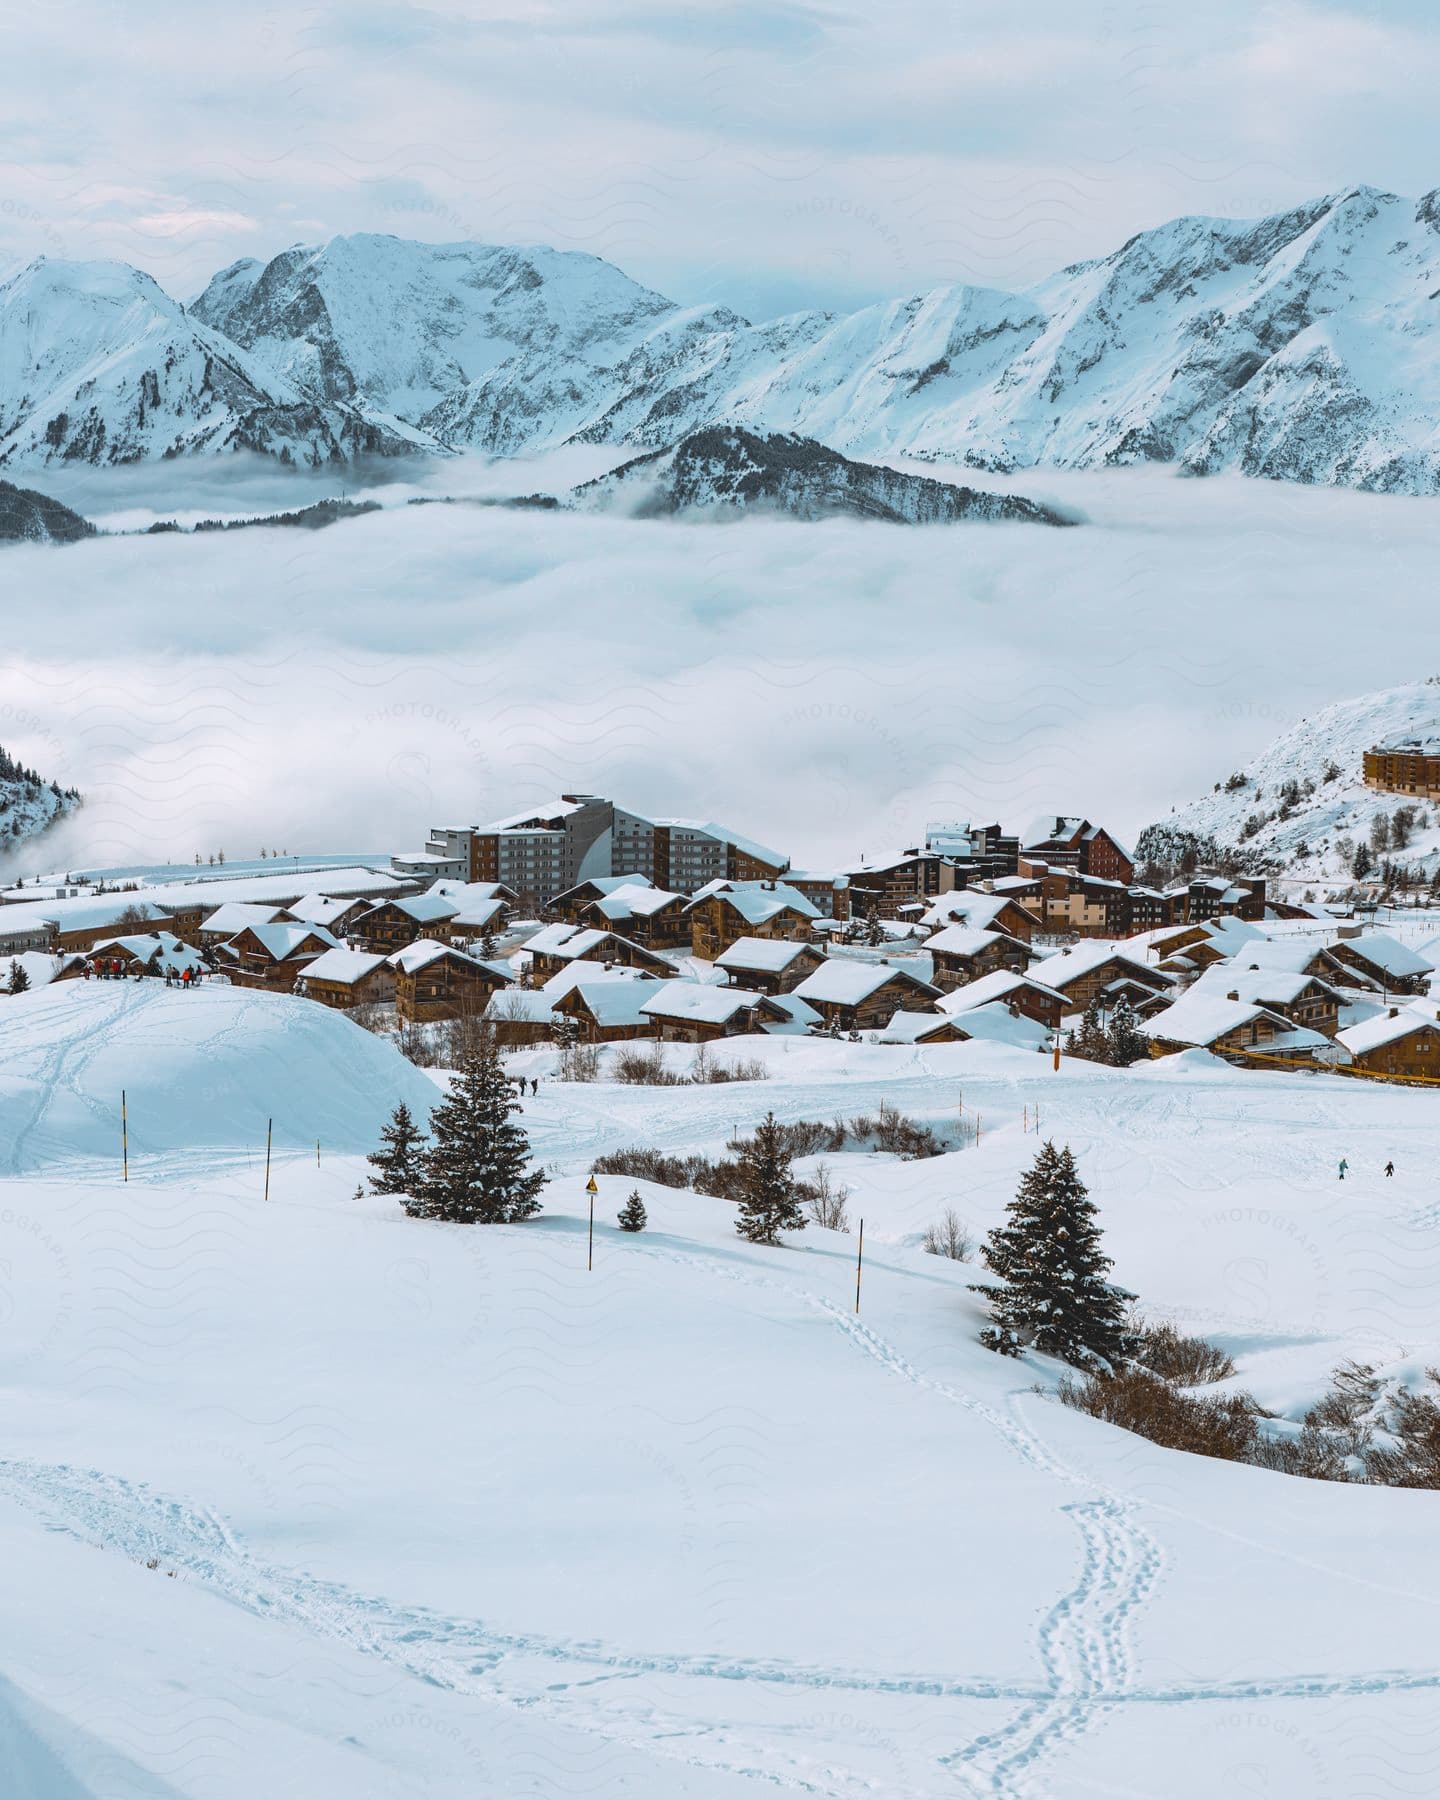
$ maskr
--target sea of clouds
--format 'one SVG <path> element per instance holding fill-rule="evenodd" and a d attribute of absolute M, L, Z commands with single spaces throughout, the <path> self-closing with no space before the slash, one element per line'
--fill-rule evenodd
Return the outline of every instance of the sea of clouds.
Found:
<path fill-rule="evenodd" d="M 430 824 L 472 823 L 566 789 L 605 792 L 642 811 L 719 818 L 814 867 L 915 843 L 928 820 L 997 817 L 1019 827 L 1046 809 L 1100 815 L 1126 836 L 1204 790 L 1311 707 L 1440 669 L 1435 617 L 1440 515 L 1435 503 L 1133 470 L 1072 478 L 1037 471 L 1005 480 L 927 469 L 1079 507 L 1088 522 L 1069 531 L 1003 524 L 905 528 L 853 522 L 649 522 L 410 500 L 559 490 L 618 459 L 608 450 L 524 463 L 445 462 L 350 480 L 348 494 L 380 498 L 385 510 L 323 530 L 105 536 L 73 547 L 15 547 L 0 554 L 10 631 L 0 684 L 0 743 L 88 798 L 76 822 L 19 855 L 18 869 L 114 865 L 203 854 L 418 848 Z M 295 506 L 340 490 L 335 476 L 288 477 L 266 464 L 211 463 L 33 479 L 110 529 Z"/>

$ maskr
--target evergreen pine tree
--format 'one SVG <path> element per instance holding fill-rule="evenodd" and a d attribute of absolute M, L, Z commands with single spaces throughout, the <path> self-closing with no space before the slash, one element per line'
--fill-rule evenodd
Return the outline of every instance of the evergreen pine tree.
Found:
<path fill-rule="evenodd" d="M 1110 1060 L 1110 1045 L 1101 1022 L 1098 1001 L 1093 998 L 1085 1009 L 1080 1028 L 1071 1031 L 1069 1047 L 1071 1054 L 1091 1061 L 1106 1062 Z"/>
<path fill-rule="evenodd" d="M 420 1181 L 423 1136 L 403 1100 L 395 1108 L 381 1133 L 381 1148 L 366 1158 L 377 1173 L 370 1178 L 371 1190 L 377 1193 L 416 1196 Z"/>
<path fill-rule="evenodd" d="M 741 1148 L 737 1165 L 737 1178 L 741 1195 L 736 1227 L 739 1234 L 754 1243 L 776 1246 L 782 1230 L 803 1230 L 806 1222 L 791 1167 L 791 1154 L 783 1130 L 771 1112 Z"/>
<path fill-rule="evenodd" d="M 1134 1297 L 1107 1280 L 1111 1262 L 1102 1252 L 1097 1210 L 1085 1189 L 1068 1146 L 1059 1151 L 1047 1140 L 1007 1209 L 1007 1223 L 994 1229 L 981 1249 L 986 1266 L 1007 1284 L 1002 1288 L 976 1286 L 989 1300 L 993 1325 L 980 1335 L 983 1344 L 1004 1354 L 1017 1355 L 1026 1344 L 1082 1368 L 1105 1370 L 1126 1358 L 1133 1345 L 1125 1326 L 1125 1307 Z"/>
<path fill-rule="evenodd" d="M 520 1107 L 492 1039 L 478 1034 L 461 1055 L 448 1096 L 431 1114 L 432 1145 L 422 1156 L 419 1191 L 410 1210 L 413 1215 L 462 1223 L 509 1223 L 527 1218 L 540 1210 L 539 1193 L 545 1183 L 545 1174 L 529 1166 L 529 1141 L 522 1127 L 511 1119 Z"/>
<path fill-rule="evenodd" d="M 887 942 L 887 935 L 882 924 L 878 907 L 869 912 L 866 928 L 865 941 L 868 946 L 875 947 L 883 945 Z"/>
<path fill-rule="evenodd" d="M 618 1216 L 618 1223 L 621 1230 L 633 1233 L 637 1233 L 645 1229 L 647 1222 L 647 1213 L 637 1189 L 632 1192 Z"/>
<path fill-rule="evenodd" d="M 482 960 L 491 961 L 497 957 L 498 949 L 497 941 L 493 931 L 487 929 L 482 936 L 478 948 L 478 955 Z"/>
<path fill-rule="evenodd" d="M 1148 1042 L 1138 1028 L 1133 1009 L 1128 1000 L 1122 998 L 1114 1010 L 1106 1035 L 1109 1061 L 1118 1066 L 1128 1066 L 1145 1058 L 1148 1053 Z"/>
<path fill-rule="evenodd" d="M 9 994 L 16 995 L 27 991 L 30 986 L 30 979 L 27 972 L 17 959 L 12 959 L 9 970 L 8 987 Z"/>

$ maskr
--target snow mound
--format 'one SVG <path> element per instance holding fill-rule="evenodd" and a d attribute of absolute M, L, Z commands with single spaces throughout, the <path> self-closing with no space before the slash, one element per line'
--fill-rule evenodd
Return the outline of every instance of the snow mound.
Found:
<path fill-rule="evenodd" d="M 428 1116 L 437 1088 L 389 1046 L 333 1010 L 293 997 L 216 986 L 189 993 L 153 981 L 101 982 L 71 980 L 0 1002 L 0 1168 L 16 1175 L 90 1157 L 116 1164 L 121 1151 L 121 1090 L 127 1099 L 131 1161 L 203 1151 L 253 1152 L 265 1142 L 267 1119 L 273 1118 L 276 1150 L 313 1149 L 317 1139 L 335 1152 L 370 1150 L 389 1111 L 403 1098 L 418 1116 Z"/>

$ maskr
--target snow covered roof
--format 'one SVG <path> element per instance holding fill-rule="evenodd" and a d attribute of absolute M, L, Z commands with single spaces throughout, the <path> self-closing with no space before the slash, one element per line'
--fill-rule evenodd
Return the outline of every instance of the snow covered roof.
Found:
<path fill-rule="evenodd" d="M 1376 932 L 1366 932 L 1356 937 L 1343 940 L 1339 947 L 1356 953 L 1375 966 L 1396 977 L 1411 977 L 1432 973 L 1435 967 L 1433 963 L 1388 934 Z"/>
<path fill-rule="evenodd" d="M 1047 814 L 1034 819 L 1020 839 L 1021 848 L 1026 849 L 1059 840 L 1064 841 L 1075 837 L 1089 822 L 1082 816 L 1070 816 Z"/>
<path fill-rule="evenodd" d="M 460 909 L 456 901 L 444 895 L 429 891 L 418 895 L 403 897 L 393 897 L 378 904 L 383 905 L 393 905 L 418 923 L 437 922 L 452 919 Z"/>
<path fill-rule="evenodd" d="M 351 985 L 365 978 L 386 961 L 384 956 L 350 949 L 342 946 L 326 951 L 307 965 L 302 979 L 327 981 L 345 985 Z"/>
<path fill-rule="evenodd" d="M 802 942 L 780 939 L 764 939 L 747 936 L 738 939 L 715 959 L 715 966 L 723 969 L 778 974 L 790 967 L 798 957 L 806 954 L 811 947 Z"/>
<path fill-rule="evenodd" d="M 887 1044 L 911 1044 L 922 1043 L 936 1037 L 953 1036 L 957 1027 L 953 1020 L 940 1013 L 897 1011 L 887 1025 L 868 1035 L 875 1042 Z"/>
<path fill-rule="evenodd" d="M 767 1006 L 783 1014 L 783 1018 L 763 1023 L 762 1029 L 771 1033 L 782 1033 L 794 1029 L 807 1029 L 822 1022 L 822 1015 L 794 993 L 782 993 L 767 997 Z"/>
<path fill-rule="evenodd" d="M 1300 972 L 1307 968 L 1319 958 L 1327 967 L 1336 968 L 1335 960 L 1329 956 L 1327 946 L 1313 935 L 1304 937 L 1258 938 L 1240 944 L 1232 953 L 1244 966 Z"/>
<path fill-rule="evenodd" d="M 487 1002 L 483 1017 L 491 1022 L 506 1020 L 550 1023 L 554 1016 L 552 997 L 542 990 L 531 990 L 513 987 L 496 991 Z"/>
<path fill-rule="evenodd" d="M 443 877 L 433 881 L 427 892 L 442 895 L 457 902 L 461 906 L 497 899 L 515 898 L 514 891 L 508 885 L 497 881 L 473 881 Z"/>
<path fill-rule="evenodd" d="M 497 897 L 470 901 L 459 901 L 459 908 L 450 921 L 452 928 L 482 931 L 497 921 L 504 910 L 505 902 Z"/>
<path fill-rule="evenodd" d="M 954 891 L 939 897 L 932 902 L 923 916 L 921 923 L 929 927 L 942 928 L 957 920 L 975 929 L 987 928 L 1008 907 L 1020 904 L 1012 895 L 965 889 Z"/>
<path fill-rule="evenodd" d="M 1100 939 L 1083 941 L 1033 964 L 1030 971 L 1036 979 L 1047 985 L 1062 989 L 1077 978 L 1093 972 L 1113 960 L 1144 975 L 1150 986 L 1169 986 L 1174 978 L 1129 951 L 1123 943 Z"/>
<path fill-rule="evenodd" d="M 357 897 L 335 897 L 319 894 L 311 894 L 291 904 L 287 910 L 293 918 L 329 928 L 343 915 L 357 905 Z"/>
<path fill-rule="evenodd" d="M 681 980 L 660 983 L 658 991 L 647 997 L 640 1009 L 646 1017 L 669 1018 L 718 1024 L 726 1024 L 741 1013 L 767 1004 L 767 997 L 755 992 L 735 987 L 704 984 Z"/>
<path fill-rule="evenodd" d="M 1289 1021 L 1260 1003 L 1247 1000 L 1231 1001 L 1223 991 L 1202 991 L 1198 983 L 1177 1001 L 1138 1027 L 1143 1034 L 1162 1041 L 1205 1047 L 1257 1020 L 1268 1019 L 1290 1048 L 1326 1047 L 1330 1041 L 1318 1032 L 1292 1026 Z"/>
<path fill-rule="evenodd" d="M 541 990 L 555 1002 L 577 986 L 588 986 L 617 981 L 651 981 L 655 979 L 630 966 L 618 964 L 607 966 L 602 963 L 581 960 L 569 964 L 547 980 Z"/>
<path fill-rule="evenodd" d="M 528 952 L 553 955 L 582 929 L 570 922 L 559 922 L 543 927 L 525 940 L 524 947 Z"/>
<path fill-rule="evenodd" d="M 168 972 L 177 973 L 201 963 L 200 955 L 169 932 L 120 936 L 95 943 L 90 954 L 100 959 L 118 950 L 147 964 L 158 955 L 160 967 Z"/>
<path fill-rule="evenodd" d="M 1003 1044 L 1011 1047 L 1032 1050 L 1047 1048 L 1053 1043 L 1053 1035 L 1043 1024 L 1024 1015 L 1013 1014 L 1004 1002 L 992 1002 L 952 1017 L 952 1023 L 969 1039 Z"/>
<path fill-rule="evenodd" d="M 1007 1001 L 1008 997 L 1020 989 L 1037 991 L 1063 1006 L 1067 1003 L 1064 995 L 1027 974 L 998 970 L 945 994 L 938 1003 L 941 1010 L 951 1014 L 969 1011 L 987 1004 Z"/>
<path fill-rule="evenodd" d="M 338 941 L 325 927 L 298 923 L 275 923 L 245 926 L 244 930 L 253 936 L 271 958 L 276 961 L 286 960 L 307 945 L 316 942 L 327 948 L 338 948 Z"/>
<path fill-rule="evenodd" d="M 860 1004 L 892 980 L 915 984 L 939 998 L 939 991 L 886 963 L 871 963 L 832 957 L 797 986 L 794 992 L 810 1003 L 849 1006 Z"/>
<path fill-rule="evenodd" d="M 946 927 L 925 940 L 922 948 L 927 951 L 965 957 L 973 956 L 996 943 L 1017 941 L 1005 932 L 975 927 L 968 924 L 957 924 Z"/>
<path fill-rule="evenodd" d="M 508 963 L 501 961 L 485 961 L 455 947 L 435 940 L 422 938 L 392 954 L 387 959 L 393 967 L 408 974 L 446 957 L 475 967 L 488 969 L 507 982 L 514 981 L 514 974 Z"/>
<path fill-rule="evenodd" d="M 702 888 L 690 903 L 691 907 L 714 895 L 723 900 L 748 923 L 756 925 L 766 922 L 784 910 L 792 910 L 808 918 L 819 918 L 818 909 L 799 891 L 783 883 L 745 884 L 716 882 Z"/>
<path fill-rule="evenodd" d="M 621 982 L 578 983 L 573 991 L 578 995 L 578 999 L 600 1026 L 614 1028 L 643 1024 L 648 1017 L 647 1003 L 660 989 L 673 984 L 658 982 L 648 977 L 633 981 Z"/>
<path fill-rule="evenodd" d="M 670 829 L 680 829 L 704 833 L 722 843 L 732 845 L 743 854 L 773 867 L 784 868 L 789 860 L 784 854 L 713 821 L 705 821 L 689 818 L 657 818 L 651 823 Z"/>
<path fill-rule="evenodd" d="M 1407 1007 L 1398 1009 L 1391 1008 L 1339 1032 L 1336 1040 L 1355 1057 L 1389 1043 L 1399 1041 L 1426 1027 L 1437 1030 L 1437 1021 L 1430 1012 Z"/>
<path fill-rule="evenodd" d="M 279 906 L 240 902 L 227 902 L 201 921 L 200 929 L 207 933 L 233 935 L 250 926 L 267 925 L 278 920 L 286 909 Z"/>
<path fill-rule="evenodd" d="M 642 884 L 632 882 L 617 887 L 590 903 L 589 911 L 597 911 L 606 918 L 619 921 L 635 916 L 647 917 L 678 901 L 684 901 L 686 896 L 659 888 L 648 882 Z"/>
<path fill-rule="evenodd" d="M 1234 991 L 1243 1000 L 1271 1007 L 1290 1005 L 1308 988 L 1318 985 L 1324 992 L 1335 993 L 1328 983 L 1302 970 L 1261 966 L 1252 968 L 1239 963 L 1213 964 L 1196 980 L 1189 992 L 1226 994 Z"/>
<path fill-rule="evenodd" d="M 508 832 L 527 828 L 536 829 L 554 829 L 558 823 L 581 809 L 583 801 L 557 798 L 489 822 L 476 828 L 479 833 Z"/>

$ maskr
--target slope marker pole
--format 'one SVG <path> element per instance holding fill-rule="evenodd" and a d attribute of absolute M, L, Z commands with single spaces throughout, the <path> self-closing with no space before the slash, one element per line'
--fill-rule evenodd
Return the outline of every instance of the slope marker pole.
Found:
<path fill-rule="evenodd" d="M 858 1316 L 860 1310 L 860 1300 L 861 1278 L 863 1259 L 863 1238 L 864 1222 L 862 1217 L 859 1222 L 859 1230 L 857 1251 L 855 1312 Z"/>
<path fill-rule="evenodd" d="M 593 1271 L 593 1242 L 594 1210 L 595 1198 L 598 1191 L 598 1186 L 592 1173 L 587 1183 L 587 1193 L 589 1197 L 589 1232 L 587 1256 L 587 1271 Z"/>
<path fill-rule="evenodd" d="M 268 1204 L 269 1194 L 273 1119 L 267 1119 L 267 1134 L 264 1191 L 264 1199 Z"/>
<path fill-rule="evenodd" d="M 122 1164 L 123 1180 L 128 1184 L 128 1118 L 126 1094 L 122 1089 Z"/>

